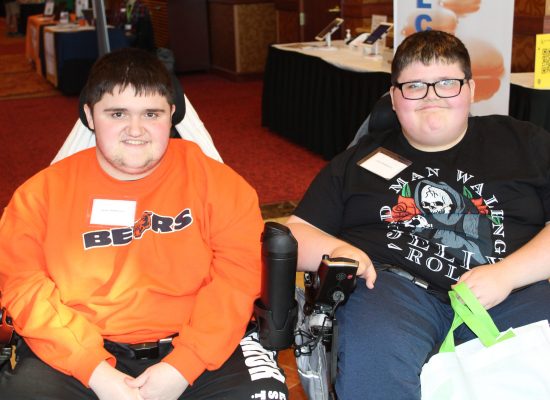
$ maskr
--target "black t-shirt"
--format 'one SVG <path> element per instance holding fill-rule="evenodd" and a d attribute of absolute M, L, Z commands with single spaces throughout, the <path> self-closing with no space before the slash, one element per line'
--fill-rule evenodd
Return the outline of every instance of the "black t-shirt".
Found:
<path fill-rule="evenodd" d="M 412 147 L 399 131 L 391 131 L 369 138 L 335 157 L 315 178 L 295 211 L 296 215 L 324 231 L 342 239 L 365 251 L 373 261 L 398 266 L 443 289 L 447 289 L 458 280 L 461 274 L 478 265 L 497 262 L 523 245 L 539 232 L 550 219 L 550 134 L 532 124 L 497 115 L 470 118 L 467 131 L 462 141 L 450 149 L 438 152 L 422 152 Z M 413 163 L 393 178 L 387 180 L 361 167 L 356 163 L 381 146 L 409 160 Z"/>

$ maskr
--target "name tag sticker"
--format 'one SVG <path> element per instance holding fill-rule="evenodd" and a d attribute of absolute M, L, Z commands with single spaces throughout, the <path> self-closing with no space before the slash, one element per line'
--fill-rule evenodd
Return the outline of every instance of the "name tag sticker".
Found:
<path fill-rule="evenodd" d="M 93 199 L 92 210 L 90 220 L 90 224 L 95 225 L 99 225 L 120 226 L 124 227 L 133 226 L 135 221 L 136 201 L 127 200 L 126 200 Z"/>
<path fill-rule="evenodd" d="M 391 179 L 410 165 L 412 164 L 412 162 L 403 157 L 384 148 L 380 147 L 356 163 L 361 167 L 387 180 Z"/>

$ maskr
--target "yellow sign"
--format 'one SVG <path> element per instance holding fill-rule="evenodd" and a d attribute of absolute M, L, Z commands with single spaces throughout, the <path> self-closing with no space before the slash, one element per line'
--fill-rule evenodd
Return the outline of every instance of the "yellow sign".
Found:
<path fill-rule="evenodd" d="M 550 89 L 550 34 L 536 34 L 536 41 L 535 63 L 534 74 L 534 88 L 545 89 Z"/>

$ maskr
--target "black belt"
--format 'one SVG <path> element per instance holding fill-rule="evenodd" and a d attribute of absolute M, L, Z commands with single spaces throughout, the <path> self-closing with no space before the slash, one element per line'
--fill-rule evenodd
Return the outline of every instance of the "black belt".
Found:
<path fill-rule="evenodd" d="M 133 344 L 129 344 L 109 341 L 105 339 L 104 342 L 104 348 L 116 357 L 121 357 L 138 360 L 147 359 L 156 359 L 161 358 L 170 353 L 173 348 L 172 341 L 176 335 L 174 335 L 155 342 L 148 342 Z"/>
<path fill-rule="evenodd" d="M 378 270 L 386 270 L 390 272 L 400 276 L 408 280 L 417 286 L 425 290 L 430 294 L 434 296 L 439 300 L 447 304 L 451 304 L 450 303 L 448 292 L 438 287 L 433 286 L 426 281 L 398 267 L 392 265 L 375 263 L 375 268 Z"/>

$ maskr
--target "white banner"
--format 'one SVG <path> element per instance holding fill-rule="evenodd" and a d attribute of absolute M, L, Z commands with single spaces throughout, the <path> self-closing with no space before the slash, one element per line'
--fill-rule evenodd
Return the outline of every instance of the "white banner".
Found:
<path fill-rule="evenodd" d="M 502 114 L 507 115 L 509 106 L 510 74 L 513 26 L 514 0 L 394 0 L 394 50 L 405 37 L 415 32 L 431 29 L 441 30 L 455 35 L 463 41 L 470 53 L 473 77 L 476 83 L 475 102 L 472 107 L 472 115 Z"/>

